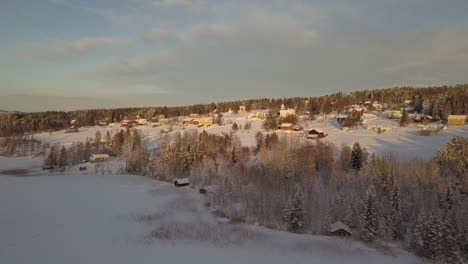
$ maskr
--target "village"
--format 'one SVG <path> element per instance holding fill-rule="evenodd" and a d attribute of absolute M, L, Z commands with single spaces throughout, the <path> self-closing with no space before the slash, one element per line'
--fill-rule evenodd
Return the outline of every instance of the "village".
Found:
<path fill-rule="evenodd" d="M 376 101 L 367 101 L 348 106 L 345 112 L 332 111 L 325 113 L 297 112 L 295 108 L 282 104 L 279 110 L 273 111 L 268 109 L 247 111 L 243 104 L 237 109 L 221 113 L 217 110 L 204 114 L 194 113 L 187 116 L 167 117 L 163 115 L 157 115 L 150 117 L 145 117 L 139 114 L 125 116 L 120 123 L 110 123 L 105 120 L 98 121 L 95 127 L 80 127 L 78 120 L 72 120 L 69 128 L 63 132 L 41 133 L 34 136 L 38 139 L 50 144 L 60 143 L 66 145 L 94 137 L 95 131 L 101 131 L 103 135 L 108 132 L 112 135 L 122 129 L 137 129 L 141 131 L 149 149 L 154 148 L 162 137 L 176 133 L 192 131 L 206 131 L 213 134 L 220 134 L 224 133 L 238 137 L 243 145 L 248 147 L 255 146 L 255 133 L 263 133 L 267 134 L 276 133 L 281 137 L 288 136 L 312 142 L 319 140 L 327 140 L 336 144 L 350 144 L 358 140 L 371 152 L 378 152 L 382 150 L 380 146 L 384 141 L 386 150 L 404 151 L 400 145 L 401 141 L 411 141 L 405 147 L 410 149 L 421 150 L 418 154 L 427 153 L 424 149 L 431 149 L 428 156 L 433 154 L 437 148 L 444 144 L 454 135 L 467 133 L 467 115 L 448 115 L 445 120 L 416 112 L 410 100 L 406 100 L 401 103 L 398 110 Z M 66 133 L 64 137 L 55 137 L 50 135 Z M 102 140 L 105 144 L 105 136 Z"/>

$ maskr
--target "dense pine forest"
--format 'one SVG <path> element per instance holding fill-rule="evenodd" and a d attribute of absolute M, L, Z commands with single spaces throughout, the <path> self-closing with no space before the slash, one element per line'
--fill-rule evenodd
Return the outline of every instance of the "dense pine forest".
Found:
<path fill-rule="evenodd" d="M 464 85 L 433 87 L 419 88 L 405 87 L 359 91 L 348 93 L 338 93 L 316 97 L 301 97 L 277 99 L 253 99 L 242 101 L 225 102 L 174 107 L 156 107 L 84 110 L 65 112 L 56 111 L 32 113 L 0 113 L 0 136 L 21 135 L 25 132 L 51 131 L 67 128 L 72 120 L 76 120 L 80 125 L 85 126 L 95 125 L 102 120 L 109 122 L 120 122 L 124 117 L 140 115 L 149 118 L 158 115 L 163 115 L 167 117 L 184 116 L 194 113 L 206 114 L 216 109 L 223 113 L 231 109 L 235 111 L 241 105 L 245 105 L 247 110 L 266 109 L 279 109 L 282 104 L 295 108 L 298 113 L 310 112 L 315 113 L 328 113 L 334 111 L 343 111 L 348 106 L 358 102 L 370 100 L 388 104 L 390 108 L 397 108 L 403 101 L 408 99 L 412 100 L 416 111 L 425 113 L 444 120 L 449 114 L 463 114 L 468 112 L 468 85 Z"/>

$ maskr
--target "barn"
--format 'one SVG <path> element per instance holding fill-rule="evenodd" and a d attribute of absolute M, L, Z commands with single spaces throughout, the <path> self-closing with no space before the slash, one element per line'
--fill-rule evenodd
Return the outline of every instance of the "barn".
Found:
<path fill-rule="evenodd" d="M 294 125 L 291 123 L 282 123 L 279 127 L 280 130 L 284 130 L 288 131 L 286 130 L 292 131 L 294 129 Z"/>

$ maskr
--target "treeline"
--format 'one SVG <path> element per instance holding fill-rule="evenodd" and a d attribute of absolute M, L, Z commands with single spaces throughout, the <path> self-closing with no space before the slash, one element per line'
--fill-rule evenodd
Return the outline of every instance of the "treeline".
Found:
<path fill-rule="evenodd" d="M 301 97 L 277 99 L 267 99 L 267 98 L 205 104 L 200 104 L 189 106 L 132 108 L 84 110 L 65 112 L 17 113 L 9 113 L 0 115 L 0 136 L 20 135 L 27 131 L 47 131 L 67 128 L 72 120 L 77 120 L 78 124 L 84 126 L 94 125 L 103 120 L 110 122 L 119 122 L 125 117 L 140 115 L 150 118 L 156 115 L 165 115 L 166 117 L 185 116 L 192 113 L 207 114 L 217 109 L 223 113 L 230 109 L 237 111 L 240 105 L 246 105 L 246 110 L 271 109 L 277 112 L 284 103 L 287 107 L 295 108 L 298 113 L 304 113 L 308 111 L 314 114 L 346 110 L 347 106 L 363 101 L 377 101 L 388 104 L 392 108 L 399 108 L 403 100 L 408 99 L 412 100 L 416 111 L 425 113 L 443 119 L 450 114 L 468 114 L 468 85 L 464 85 L 433 87 L 420 88 L 406 87 L 359 91 L 348 93 L 338 93 L 316 97 Z"/>

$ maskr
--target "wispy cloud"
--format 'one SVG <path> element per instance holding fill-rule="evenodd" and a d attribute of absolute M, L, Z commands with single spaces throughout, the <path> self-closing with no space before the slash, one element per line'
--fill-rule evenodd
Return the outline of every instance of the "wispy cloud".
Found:
<path fill-rule="evenodd" d="M 77 56 L 88 53 L 99 48 L 106 48 L 118 46 L 125 46 L 131 44 L 132 39 L 125 37 L 106 37 L 91 36 L 87 37 L 84 37 L 74 40 L 57 39 L 51 40 L 41 43 L 37 43 L 32 45 L 27 53 L 28 57 L 35 59 L 45 59 L 49 60 L 68 58 Z"/>

